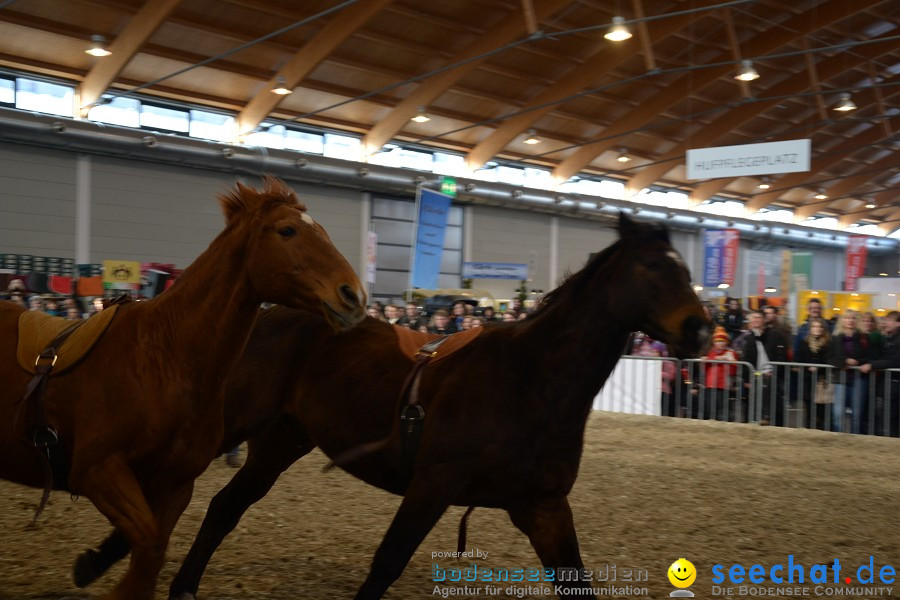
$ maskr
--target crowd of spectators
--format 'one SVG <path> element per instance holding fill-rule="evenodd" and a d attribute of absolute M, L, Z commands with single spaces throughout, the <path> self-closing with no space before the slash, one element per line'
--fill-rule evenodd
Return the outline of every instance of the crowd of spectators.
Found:
<path fill-rule="evenodd" d="M 389 323 L 425 333 L 447 335 L 483 326 L 488 323 L 500 321 L 506 322 L 524 319 L 528 314 L 521 302 L 516 299 L 512 301 L 509 309 L 498 315 L 492 306 L 479 307 L 463 301 L 454 302 L 449 310 L 438 309 L 427 315 L 417 303 L 409 302 L 403 307 L 393 304 L 384 305 L 377 300 L 367 307 L 368 316 Z"/>
<path fill-rule="evenodd" d="M 801 422 L 811 427 L 863 434 L 900 436 L 900 372 L 885 371 L 900 368 L 900 312 L 893 311 L 880 318 L 869 312 L 844 311 L 831 320 L 824 319 L 821 301 L 813 297 L 807 304 L 805 318 L 794 328 L 780 307 L 770 306 L 745 312 L 737 299 L 729 299 L 722 311 L 707 303 L 706 309 L 716 329 L 700 363 L 688 363 L 681 373 L 679 401 L 673 399 L 672 374 L 663 372 L 661 384 L 663 415 L 747 421 L 753 380 L 761 387 L 758 419 L 762 424 L 786 425 L 788 410 L 799 411 Z M 646 339 L 644 344 L 636 345 L 633 354 L 650 355 L 645 349 L 652 348 L 656 355 L 666 356 L 665 346 Z"/>
<path fill-rule="evenodd" d="M 0 295 L 0 300 L 8 300 L 32 311 L 41 311 L 53 316 L 61 317 L 72 321 L 84 319 L 102 309 L 102 298 L 98 298 L 88 304 L 86 310 L 81 303 L 81 300 L 70 296 L 43 296 L 35 294 L 29 296 L 26 292 L 25 286 L 21 279 L 12 279 L 9 283 L 6 290 Z"/>

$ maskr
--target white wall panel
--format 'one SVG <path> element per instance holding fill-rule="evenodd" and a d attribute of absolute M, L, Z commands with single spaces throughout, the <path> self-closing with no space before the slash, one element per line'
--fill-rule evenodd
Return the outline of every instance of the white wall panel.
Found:
<path fill-rule="evenodd" d="M 615 228 L 598 221 L 579 220 L 574 218 L 559 218 L 558 252 L 558 281 L 552 282 L 548 291 L 561 284 L 567 272 L 575 273 L 585 266 L 591 254 L 599 252 L 616 242 L 618 238 L 618 234 Z"/>
<path fill-rule="evenodd" d="M 94 156 L 92 163 L 91 262 L 100 262 L 105 259 L 134 260 L 173 263 L 179 268 L 187 267 L 224 228 L 224 220 L 216 196 L 231 189 L 237 179 L 233 175 L 155 164 Z"/>
<path fill-rule="evenodd" d="M 480 262 L 495 262 L 526 263 L 530 265 L 530 274 L 532 281 L 527 284 L 530 289 L 551 290 L 549 277 L 550 231 L 550 215 L 517 211 L 506 209 L 482 206 L 473 206 L 473 222 L 472 260 Z M 516 288 L 521 284 L 517 281 L 490 279 L 473 281 L 473 287 L 490 291 L 498 298 L 509 298 L 513 296 Z"/>
<path fill-rule="evenodd" d="M 75 204 L 75 154 L 0 143 L 0 252 L 74 258 Z"/>

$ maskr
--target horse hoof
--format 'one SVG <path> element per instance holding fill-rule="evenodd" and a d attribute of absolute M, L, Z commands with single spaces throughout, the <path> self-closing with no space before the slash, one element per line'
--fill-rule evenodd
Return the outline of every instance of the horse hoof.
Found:
<path fill-rule="evenodd" d="M 180 594 L 176 594 L 170 595 L 169 600 L 196 600 L 196 596 L 194 594 L 187 592 L 181 592 Z"/>
<path fill-rule="evenodd" d="M 99 553 L 94 550 L 87 550 L 76 559 L 73 571 L 74 584 L 79 588 L 83 588 L 95 581 L 103 573 L 97 569 L 96 563 Z"/>

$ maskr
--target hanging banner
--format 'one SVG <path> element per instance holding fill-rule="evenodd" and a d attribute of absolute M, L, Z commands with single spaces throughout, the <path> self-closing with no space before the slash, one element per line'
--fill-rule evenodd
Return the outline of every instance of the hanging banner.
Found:
<path fill-rule="evenodd" d="M 811 289 L 812 273 L 812 252 L 793 252 L 792 259 L 791 274 L 792 292 Z"/>
<path fill-rule="evenodd" d="M 375 284 L 376 278 L 377 252 L 377 234 L 373 231 L 369 231 L 367 234 L 367 249 L 366 272 L 366 283 Z"/>
<path fill-rule="evenodd" d="M 692 180 L 725 177 L 735 177 L 810 171 L 811 139 L 792 140 L 688 150 L 686 154 L 687 178 Z"/>
<path fill-rule="evenodd" d="M 415 228 L 416 236 L 412 254 L 412 263 L 410 283 L 410 288 L 436 289 L 438 285 L 447 218 L 452 199 L 450 196 L 420 187 L 417 204 L 417 219 Z"/>
<path fill-rule="evenodd" d="M 783 250 L 782 255 L 781 269 L 780 286 L 778 292 L 780 296 L 787 297 L 791 290 L 791 276 L 792 254 L 792 250 Z"/>
<path fill-rule="evenodd" d="M 857 235 L 849 236 L 847 248 L 847 258 L 845 274 L 844 290 L 849 291 L 857 291 L 857 279 L 864 274 L 866 265 L 867 253 L 866 236 Z"/>
<path fill-rule="evenodd" d="M 761 262 L 758 266 L 757 279 L 757 295 L 761 297 L 765 296 L 766 282 L 766 273 L 765 264 Z"/>
<path fill-rule="evenodd" d="M 739 243 L 739 231 L 735 229 L 722 229 L 718 230 L 704 230 L 705 261 L 704 266 L 704 287 L 715 287 L 721 284 L 734 285 Z"/>

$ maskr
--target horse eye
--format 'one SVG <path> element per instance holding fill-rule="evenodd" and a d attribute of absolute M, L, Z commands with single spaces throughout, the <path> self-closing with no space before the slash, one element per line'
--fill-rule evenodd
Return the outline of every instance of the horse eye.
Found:
<path fill-rule="evenodd" d="M 297 232 L 294 227 L 287 226 L 282 228 L 277 231 L 279 235 L 285 238 L 289 238 L 294 236 Z"/>

